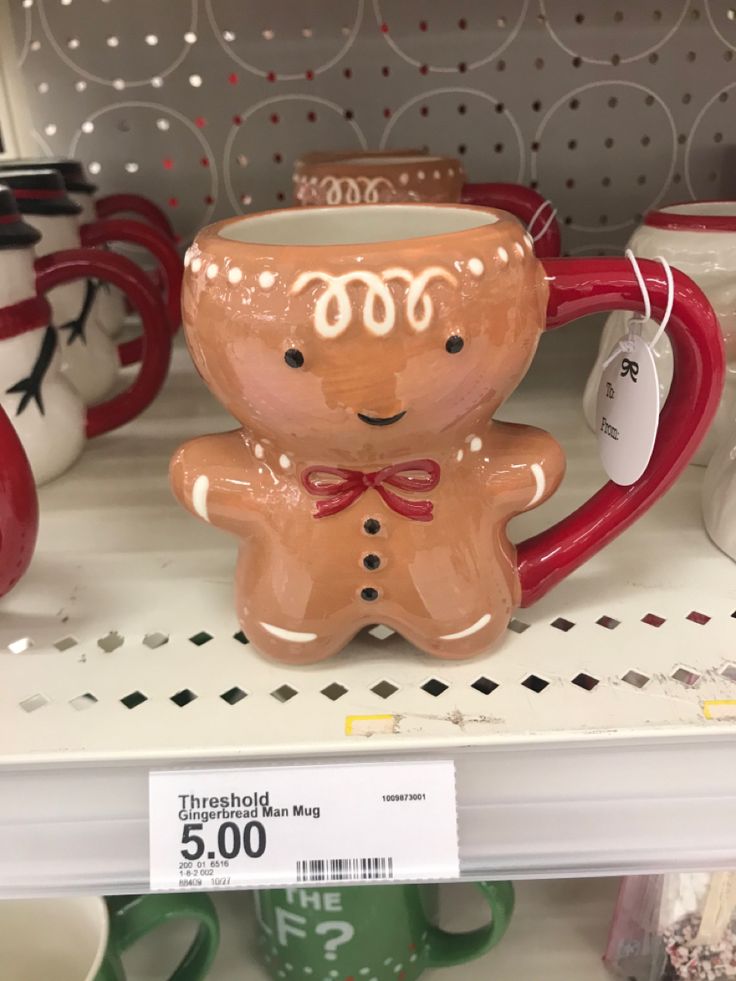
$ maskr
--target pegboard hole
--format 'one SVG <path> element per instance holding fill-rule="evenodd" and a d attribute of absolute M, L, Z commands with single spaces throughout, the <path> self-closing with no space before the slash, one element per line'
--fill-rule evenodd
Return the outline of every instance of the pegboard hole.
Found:
<path fill-rule="evenodd" d="M 398 686 L 385 679 L 375 684 L 370 690 L 379 697 L 385 700 L 399 690 Z"/>
<path fill-rule="evenodd" d="M 508 624 L 508 629 L 518 634 L 521 634 L 527 630 L 531 625 L 517 618 L 511 618 Z"/>
<path fill-rule="evenodd" d="M 605 187 L 607 187 L 611 186 L 612 181 L 610 177 L 606 176 L 604 176 L 601 180 L 601 185 Z"/>
<path fill-rule="evenodd" d="M 188 638 L 190 642 L 197 646 L 202 646 L 212 640 L 214 637 L 205 631 L 200 631 Z"/>
<path fill-rule="evenodd" d="M 574 68 L 578 68 L 581 67 L 582 63 L 582 58 L 579 56 L 574 56 L 571 63 Z"/>
<path fill-rule="evenodd" d="M 607 615 L 603 615 L 595 622 L 599 625 L 607 629 L 612 630 L 616 628 L 620 625 L 620 621 L 619 621 L 614 618 Z"/>
<path fill-rule="evenodd" d="M 30 713 L 34 712 L 46 706 L 50 701 L 46 696 L 41 693 L 37 693 L 21 701 L 19 704 L 23 711 Z"/>
<path fill-rule="evenodd" d="M 687 615 L 686 619 L 699 625 L 706 625 L 711 619 L 711 617 L 698 611 L 693 610 Z"/>
<path fill-rule="evenodd" d="M 736 682 L 736 663 L 729 662 L 721 668 L 720 673 L 723 677 L 725 677 L 734 682 Z"/>
<path fill-rule="evenodd" d="M 644 147 L 648 147 L 651 143 L 651 139 L 648 135 L 644 135 L 641 139 L 641 145 Z"/>
<path fill-rule="evenodd" d="M 535 69 L 540 70 L 544 68 L 545 64 L 544 59 L 540 57 L 537 57 L 534 62 Z"/>
<path fill-rule="evenodd" d="M 70 699 L 69 704 L 77 711 L 84 711 L 92 707 L 99 701 L 91 692 L 86 692 Z"/>
<path fill-rule="evenodd" d="M 649 677 L 635 670 L 631 669 L 622 677 L 622 681 L 638 689 L 642 689 L 650 681 Z"/>
<path fill-rule="evenodd" d="M 62 652 L 78 645 L 78 640 L 74 637 L 70 635 L 59 639 L 53 645 L 56 649 Z"/>
<path fill-rule="evenodd" d="M 574 622 L 568 620 L 562 617 L 559 617 L 552 621 L 551 626 L 564 632 L 568 632 L 570 630 L 575 626 Z"/>
<path fill-rule="evenodd" d="M 170 699 L 175 705 L 182 708 L 194 701 L 198 696 L 191 689 L 185 688 L 171 696 Z"/>
<path fill-rule="evenodd" d="M 347 693 L 348 689 L 336 682 L 333 682 L 325 688 L 321 690 L 321 694 L 332 701 L 336 701 Z"/>
<path fill-rule="evenodd" d="M 549 684 L 549 682 L 533 674 L 530 675 L 521 682 L 522 686 L 535 693 L 540 693 L 544 691 Z"/>
<path fill-rule="evenodd" d="M 151 649 L 156 649 L 163 646 L 169 642 L 169 635 L 159 632 L 152 632 L 154 633 L 144 635 L 143 644 Z"/>
<path fill-rule="evenodd" d="M 22 637 L 8 644 L 7 649 L 14 654 L 23 654 L 34 646 L 33 640 L 29 637 Z"/>
<path fill-rule="evenodd" d="M 421 687 L 423 690 L 434 697 L 440 696 L 443 692 L 447 690 L 449 686 L 447 684 L 436 678 L 429 678 Z"/>
<path fill-rule="evenodd" d="M 284 684 L 270 693 L 273 698 L 282 703 L 286 703 L 298 694 L 298 691 L 287 684 Z"/>
<path fill-rule="evenodd" d="M 247 697 L 247 693 L 236 685 L 220 695 L 221 699 L 230 705 L 234 705 L 241 701 Z"/>
<path fill-rule="evenodd" d="M 579 13 L 575 15 L 575 23 L 580 25 L 580 24 L 584 23 L 585 19 L 585 15 L 583 13 Z"/>
<path fill-rule="evenodd" d="M 611 137 L 607 137 L 604 141 L 604 146 L 608 149 L 612 148 L 613 147 L 615 142 L 613 138 Z"/>
<path fill-rule="evenodd" d="M 103 637 L 97 640 L 97 646 L 107 653 L 111 653 L 120 647 L 124 644 L 124 637 L 117 631 L 113 630 Z"/>
<path fill-rule="evenodd" d="M 485 695 L 489 695 L 499 687 L 499 684 L 484 676 L 480 676 L 476 681 L 471 684 L 471 688 Z"/>
<path fill-rule="evenodd" d="M 148 700 L 147 696 L 138 690 L 132 692 L 120 699 L 121 703 L 127 708 L 131 710 L 139 706 Z"/>
<path fill-rule="evenodd" d="M 569 150 L 575 150 L 577 147 L 577 140 L 573 139 L 569 140 L 567 145 Z"/>
<path fill-rule="evenodd" d="M 666 619 L 652 613 L 649 613 L 642 617 L 641 622 L 651 626 L 659 628 L 666 622 Z"/>
<path fill-rule="evenodd" d="M 723 135 L 722 132 L 718 131 L 719 132 L 714 133 L 713 138 L 714 143 L 721 143 L 723 139 Z"/>
<path fill-rule="evenodd" d="M 599 680 L 581 671 L 576 677 L 572 679 L 572 684 L 586 691 L 592 691 L 599 684 Z"/>
<path fill-rule="evenodd" d="M 682 684 L 686 687 L 694 687 L 700 679 L 701 675 L 694 671 L 682 666 L 676 669 L 672 674 L 671 677 Z"/>

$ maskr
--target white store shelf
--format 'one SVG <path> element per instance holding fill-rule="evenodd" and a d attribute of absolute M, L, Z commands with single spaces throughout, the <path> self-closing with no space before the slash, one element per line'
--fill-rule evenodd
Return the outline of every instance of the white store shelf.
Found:
<path fill-rule="evenodd" d="M 612 878 L 580 881 L 524 882 L 516 885 L 516 906 L 509 930 L 499 945 L 482 958 L 453 968 L 426 972 L 422 977 L 428 981 L 476 981 L 480 978 L 491 978 L 495 981 L 611 981 L 612 976 L 603 965 L 602 958 L 615 902 L 618 880 Z M 221 946 L 212 969 L 211 981 L 269 981 L 269 977 L 255 958 L 256 936 L 252 897 L 247 893 L 222 894 L 216 900 L 222 930 Z M 188 928 L 180 923 L 172 923 L 143 941 L 126 956 L 125 963 L 129 981 L 159 981 L 177 962 L 189 940 Z M 441 890 L 441 924 L 448 930 L 467 930 L 483 924 L 488 909 L 470 886 L 449 886 Z"/>
<path fill-rule="evenodd" d="M 474 661 L 446 663 L 420 655 L 397 637 L 360 636 L 339 658 L 303 669 L 273 664 L 238 639 L 230 594 L 235 547 L 230 538 L 190 517 L 172 501 L 165 469 L 173 448 L 185 437 L 228 427 L 227 421 L 194 374 L 184 350 L 178 350 L 166 393 L 137 423 L 94 442 L 73 471 L 41 491 L 42 524 L 38 552 L 27 578 L 0 606 L 0 895 L 77 890 L 102 893 L 147 888 L 147 776 L 152 767 L 419 756 L 456 760 L 462 874 L 468 877 L 605 874 L 616 871 L 736 865 L 736 669 L 736 566 L 711 545 L 700 525 L 699 495 L 702 471 L 693 467 L 642 521 L 535 606 L 518 614 L 524 632 L 509 631 L 500 648 Z M 520 537 L 549 523 L 581 501 L 601 480 L 592 436 L 584 426 L 579 406 L 585 368 L 592 358 L 592 328 L 575 326 L 545 339 L 532 374 L 506 411 L 507 417 L 544 425 L 562 441 L 570 457 L 563 488 L 544 507 L 518 521 L 513 531 Z M 432 677 L 447 686 L 436 698 L 421 687 Z M 334 681 L 347 690 L 337 701 L 322 693 Z M 383 680 L 397 689 L 385 700 L 372 690 Z M 532 674 L 548 684 L 538 693 L 522 684 Z M 572 683 L 582 672 L 597 682 L 591 691 Z M 221 696 L 235 687 L 248 694 L 233 705 Z M 499 686 L 487 694 L 471 686 L 481 677 Z M 171 698 L 185 690 L 197 696 L 181 707 Z M 296 693 L 286 702 L 272 695 L 286 684 Z M 665 621 L 658 628 L 642 620 L 651 613 Z M 565 630 L 551 624 L 559 617 L 574 625 Z M 599 623 L 603 616 L 619 622 L 613 630 Z M 199 646 L 190 639 L 203 632 L 211 638 Z M 352 716 L 380 716 L 351 726 Z M 639 689 L 629 671 L 649 680 Z"/>

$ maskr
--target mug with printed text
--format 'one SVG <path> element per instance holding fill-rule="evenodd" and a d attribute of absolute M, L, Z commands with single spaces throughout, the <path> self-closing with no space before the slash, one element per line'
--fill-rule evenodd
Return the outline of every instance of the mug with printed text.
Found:
<path fill-rule="evenodd" d="M 155 981 L 201 981 L 206 978 L 219 945 L 219 925 L 212 901 L 206 895 L 186 894 L 133 896 L 105 900 L 94 897 L 80 897 L 0 901 L 0 959 L 2 977 L 8 981 L 127 981 L 121 955 L 146 935 L 171 920 L 191 920 L 198 925 L 195 937 L 175 970 Z"/>
<path fill-rule="evenodd" d="M 380 884 L 315 888 L 299 887 L 261 891 L 255 894 L 260 956 L 270 976 L 276 981 L 286 976 L 312 977 L 316 981 L 326 977 L 359 981 L 415 981 L 426 969 L 452 966 L 481 957 L 501 940 L 509 925 L 514 905 L 513 885 L 509 882 L 475 883 L 489 907 L 492 916 L 488 925 L 465 933 L 450 933 L 433 924 L 430 911 L 436 911 L 439 885 Z"/>

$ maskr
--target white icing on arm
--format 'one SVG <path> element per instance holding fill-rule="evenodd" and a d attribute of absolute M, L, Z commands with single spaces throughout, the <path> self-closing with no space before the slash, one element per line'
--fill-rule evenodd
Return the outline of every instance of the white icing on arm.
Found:
<path fill-rule="evenodd" d="M 209 521 L 207 502 L 209 487 L 209 478 L 205 475 L 199 475 L 196 479 L 192 488 L 192 505 L 197 514 L 206 521 Z"/>

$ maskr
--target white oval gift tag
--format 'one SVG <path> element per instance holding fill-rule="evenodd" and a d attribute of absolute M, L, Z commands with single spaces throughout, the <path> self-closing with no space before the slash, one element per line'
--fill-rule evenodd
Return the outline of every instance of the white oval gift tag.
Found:
<path fill-rule="evenodd" d="M 654 358 L 648 344 L 638 335 L 630 334 L 612 352 L 612 359 L 603 372 L 598 394 L 596 419 L 599 451 L 604 468 L 611 480 L 622 486 L 633 484 L 645 471 L 650 459 L 656 438 L 660 410 L 659 387 Z"/>

